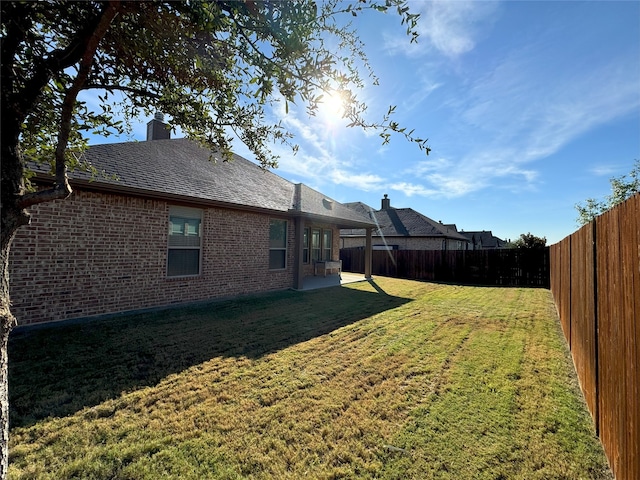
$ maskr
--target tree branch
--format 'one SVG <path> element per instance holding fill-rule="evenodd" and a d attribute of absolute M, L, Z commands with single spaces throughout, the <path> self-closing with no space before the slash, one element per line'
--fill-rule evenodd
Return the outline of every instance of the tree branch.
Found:
<path fill-rule="evenodd" d="M 38 99 L 43 89 L 50 80 L 54 72 L 61 72 L 78 62 L 86 52 L 87 46 L 96 33 L 110 11 L 120 9 L 120 0 L 109 1 L 104 10 L 80 32 L 75 39 L 70 42 L 67 48 L 52 51 L 46 58 L 41 57 L 34 63 L 33 74 L 20 90 L 12 94 L 19 116 L 16 121 L 21 124 L 27 116 Z M 109 24 L 115 15 L 109 19 Z"/>
<path fill-rule="evenodd" d="M 32 192 L 22 195 L 18 203 L 20 208 L 25 209 L 33 205 L 66 198 L 73 192 L 67 182 L 62 185 L 57 184 L 52 188 L 35 192 Z"/>
<path fill-rule="evenodd" d="M 143 89 L 120 85 L 106 85 L 91 83 L 85 85 L 82 89 L 85 90 L 98 89 L 110 91 L 121 91 L 134 94 L 140 96 L 156 99 L 160 99 L 161 96 Z"/>
<path fill-rule="evenodd" d="M 78 93 L 81 91 L 90 73 L 92 63 L 98 46 L 120 9 L 120 0 L 115 0 L 108 3 L 95 29 L 86 39 L 84 51 L 81 56 L 77 75 L 64 97 L 61 112 L 60 126 L 55 154 L 55 179 L 56 185 L 51 189 L 31 193 L 23 195 L 18 203 L 23 208 L 39 203 L 67 197 L 73 192 L 68 181 L 65 155 L 71 130 L 71 122 Z"/>

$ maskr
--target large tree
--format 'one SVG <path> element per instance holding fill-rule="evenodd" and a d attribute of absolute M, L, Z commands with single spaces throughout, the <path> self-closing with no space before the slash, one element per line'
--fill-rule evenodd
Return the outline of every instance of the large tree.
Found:
<path fill-rule="evenodd" d="M 346 21 L 372 10 L 397 13 L 412 42 L 418 36 L 415 30 L 417 15 L 411 14 L 404 0 L 316 1 L 146 1 L 96 1 L 76 2 L 51 0 L 34 2 L 2 2 L 1 59 L 1 175 L 0 395 L 1 452 L 0 477 L 6 479 L 8 463 L 7 339 L 16 322 L 10 311 L 8 261 L 11 242 L 18 228 L 29 223 L 29 206 L 70 196 L 71 191 L 66 172 L 73 168 L 89 168 L 81 159 L 88 133 L 125 133 L 132 119 L 162 111 L 188 136 L 229 154 L 234 136 L 245 143 L 264 167 L 274 166 L 277 160 L 268 149 L 274 140 L 288 143 L 295 150 L 291 134 L 280 123 L 267 120 L 269 109 L 275 102 L 300 103 L 313 115 L 324 94 L 339 92 L 345 103 L 344 115 L 352 126 L 376 129 L 385 143 L 395 131 L 428 153 L 426 142 L 392 121 L 393 107 L 377 121 L 365 120 L 366 107 L 355 95 L 367 82 L 377 83 L 355 29 Z M 33 190 L 28 183 L 29 161 L 49 165 L 56 182 L 52 188 Z M 89 94 L 93 95 L 91 105 L 81 100 Z"/>
<path fill-rule="evenodd" d="M 515 240 L 512 244 L 514 248 L 522 249 L 531 250 L 543 249 L 546 245 L 547 241 L 546 237 L 539 237 L 532 234 L 529 232 L 525 234 L 521 234 L 519 238 Z"/>

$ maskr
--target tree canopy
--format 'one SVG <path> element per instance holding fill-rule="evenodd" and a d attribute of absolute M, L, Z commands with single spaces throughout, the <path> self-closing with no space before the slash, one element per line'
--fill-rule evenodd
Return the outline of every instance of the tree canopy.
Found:
<path fill-rule="evenodd" d="M 590 223 L 596 217 L 628 199 L 637 192 L 640 192 L 640 160 L 636 159 L 634 166 L 628 175 L 624 175 L 610 178 L 611 193 L 601 200 L 593 198 L 589 198 L 583 203 L 578 203 L 575 207 L 578 212 L 578 217 L 575 221 L 580 225 L 584 225 Z"/>
<path fill-rule="evenodd" d="M 541 249 L 545 247 L 547 242 L 546 237 L 539 237 L 532 234 L 529 232 L 526 234 L 521 234 L 519 238 L 513 242 L 513 247 L 521 249 Z"/>
<path fill-rule="evenodd" d="M 233 135 L 245 143 L 263 166 L 275 166 L 278 160 L 270 153 L 269 144 L 275 140 L 293 144 L 291 135 L 279 121 L 268 119 L 264 107 L 279 102 L 304 104 L 313 115 L 326 92 L 339 91 L 346 104 L 344 114 L 352 126 L 378 129 L 385 143 L 393 131 L 399 132 L 427 151 L 426 141 L 407 131 L 390 118 L 393 108 L 378 122 L 367 122 L 364 117 L 366 105 L 359 101 L 355 92 L 367 82 L 377 83 L 355 29 L 343 20 L 371 10 L 396 10 L 412 40 L 416 38 L 416 18 L 402 0 L 344 2 L 224 0 L 220 1 L 88 2 L 49 1 L 45 2 L 2 2 L 2 83 L 3 123 L 10 122 L 14 127 L 10 138 L 18 137 L 21 152 L 31 160 L 78 167 L 88 132 L 101 134 L 122 133 L 132 119 L 162 111 L 189 136 L 229 154 Z M 84 90 L 94 92 L 96 105 L 77 99 Z"/>
<path fill-rule="evenodd" d="M 393 120 L 394 106 L 376 122 L 365 119 L 367 106 L 357 98 L 357 91 L 378 81 L 368 62 L 364 47 L 350 20 L 369 11 L 393 12 L 405 27 L 410 41 L 415 41 L 417 15 L 411 13 L 406 0 L 360 0 L 356 2 L 336 0 L 280 0 L 88 1 L 0 1 L 1 25 L 1 155 L 0 296 L 0 411 L 1 439 L 0 478 L 6 478 L 8 425 L 7 374 L 7 337 L 16 321 L 10 313 L 8 260 L 11 241 L 19 227 L 29 222 L 28 206 L 66 197 L 72 192 L 66 175 L 69 168 L 93 168 L 82 160 L 89 133 L 107 135 L 129 131 L 132 120 L 162 112 L 187 135 L 229 156 L 234 136 L 245 143 L 264 167 L 274 166 L 278 161 L 269 148 L 273 141 L 288 143 L 295 152 L 293 137 L 277 119 L 270 118 L 268 107 L 279 103 L 304 105 L 312 116 L 325 95 L 338 91 L 345 102 L 343 115 L 351 125 L 376 130 L 385 144 L 395 132 L 429 153 L 427 142 Z M 55 177 L 55 186 L 38 190 L 29 189 L 27 162 L 47 163 Z"/>

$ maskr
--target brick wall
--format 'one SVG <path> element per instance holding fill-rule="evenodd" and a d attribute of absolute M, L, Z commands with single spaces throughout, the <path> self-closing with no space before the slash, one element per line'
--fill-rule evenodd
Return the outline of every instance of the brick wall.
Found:
<path fill-rule="evenodd" d="M 294 251 L 294 221 L 288 221 L 288 256 L 286 270 L 269 271 L 269 215 L 216 208 L 204 208 L 203 220 L 202 274 L 196 277 L 166 278 L 169 202 L 83 191 L 76 191 L 69 199 L 35 206 L 31 210 L 32 224 L 20 229 L 11 247 L 10 268 L 12 311 L 21 324 L 44 322 L 195 301 L 291 287 L 293 283 Z"/>

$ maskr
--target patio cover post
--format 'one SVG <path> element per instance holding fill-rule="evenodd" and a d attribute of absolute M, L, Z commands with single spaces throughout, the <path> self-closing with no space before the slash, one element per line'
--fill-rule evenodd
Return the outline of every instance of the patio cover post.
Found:
<path fill-rule="evenodd" d="M 303 264 L 304 234 L 304 219 L 298 216 L 295 220 L 295 246 L 294 253 L 295 251 L 294 272 L 294 289 L 299 290 L 303 288 L 303 281 L 304 277 Z"/>
<path fill-rule="evenodd" d="M 372 228 L 366 228 L 366 233 L 365 256 L 365 264 L 364 268 L 365 272 L 365 279 L 371 279 L 372 275 L 371 276 L 372 270 Z"/>

